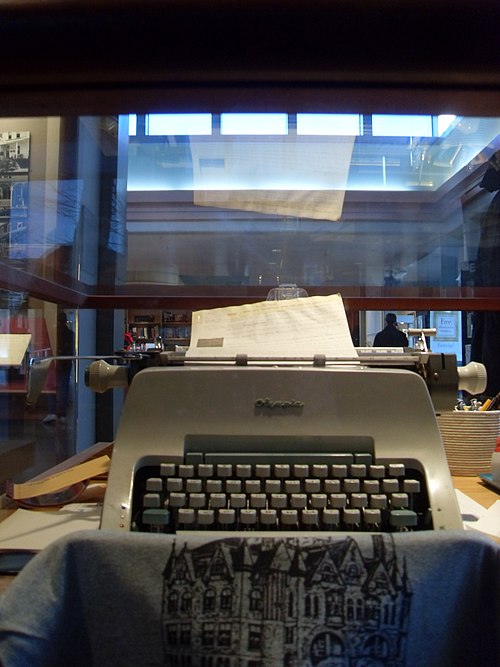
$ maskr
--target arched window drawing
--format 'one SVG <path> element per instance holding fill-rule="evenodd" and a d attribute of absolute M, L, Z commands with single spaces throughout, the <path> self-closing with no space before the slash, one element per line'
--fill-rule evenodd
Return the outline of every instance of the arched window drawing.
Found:
<path fill-rule="evenodd" d="M 363 600 L 359 597 L 356 601 L 356 619 L 359 620 L 363 620 L 364 610 Z"/>
<path fill-rule="evenodd" d="M 351 623 L 354 619 L 354 603 L 352 599 L 348 599 L 347 602 L 346 609 L 347 607 L 347 621 Z"/>
<path fill-rule="evenodd" d="M 325 614 L 326 618 L 334 618 L 339 621 L 343 619 L 344 613 L 344 605 L 343 596 L 342 592 L 329 590 L 326 593 L 324 597 Z"/>
<path fill-rule="evenodd" d="M 294 596 L 293 592 L 289 592 L 288 597 L 288 615 L 289 617 L 293 617 L 295 615 Z"/>
<path fill-rule="evenodd" d="M 311 600 L 310 595 L 306 595 L 305 597 L 304 606 L 304 613 L 306 617 L 310 617 L 311 615 Z"/>
<path fill-rule="evenodd" d="M 173 646 L 177 645 L 178 641 L 178 628 L 176 624 L 170 624 L 166 626 L 166 640 L 169 645 Z"/>
<path fill-rule="evenodd" d="M 217 642 L 219 646 L 223 647 L 227 647 L 231 645 L 231 623 L 220 623 L 219 625 Z"/>
<path fill-rule="evenodd" d="M 325 613 L 326 617 L 329 617 L 335 615 L 336 604 L 335 599 L 335 594 L 331 591 L 327 591 L 325 595 Z"/>
<path fill-rule="evenodd" d="M 214 645 L 215 635 L 215 627 L 214 623 L 204 623 L 202 626 L 202 637 L 201 635 L 202 642 L 202 646 L 208 647 Z"/>
<path fill-rule="evenodd" d="M 375 582 L 377 590 L 382 591 L 387 591 L 389 587 L 387 577 L 385 573 L 381 572 L 375 577 Z"/>
<path fill-rule="evenodd" d="M 230 588 L 226 588 L 222 590 L 220 598 L 220 606 L 221 610 L 230 610 L 232 607 L 232 592 Z"/>
<path fill-rule="evenodd" d="M 385 602 L 383 610 L 383 620 L 385 624 L 394 624 L 395 620 L 395 605 L 390 602 Z"/>
<path fill-rule="evenodd" d="M 248 638 L 248 650 L 260 650 L 262 641 L 262 630 L 261 626 L 257 625 L 250 625 L 249 629 Z"/>
<path fill-rule="evenodd" d="M 347 581 L 349 582 L 353 582 L 358 579 L 359 573 L 358 567 L 355 563 L 351 563 L 353 564 L 350 564 L 347 570 L 346 577 Z"/>
<path fill-rule="evenodd" d="M 208 589 L 205 593 L 203 599 L 203 611 L 205 612 L 214 611 L 216 606 L 216 595 L 214 589 Z"/>
<path fill-rule="evenodd" d="M 176 612 L 178 609 L 178 595 L 177 591 L 172 591 L 169 596 L 168 599 L 168 611 L 171 612 Z"/>
<path fill-rule="evenodd" d="M 310 651 L 310 663 L 314 666 L 320 667 L 322 665 L 333 664 L 337 667 L 342 667 L 347 664 L 345 656 L 344 646 L 340 638 L 331 632 L 323 632 L 315 637 L 311 644 Z"/>
<path fill-rule="evenodd" d="M 365 641 L 364 650 L 364 654 L 372 657 L 381 658 L 389 658 L 389 644 L 385 637 L 378 635 L 373 635 Z"/>
<path fill-rule="evenodd" d="M 184 591 L 181 598 L 181 611 L 183 612 L 187 612 L 191 611 L 192 603 L 192 593 L 189 591 Z"/>
<path fill-rule="evenodd" d="M 364 617 L 366 621 L 377 621 L 380 616 L 380 605 L 378 600 L 374 598 L 368 598 L 365 603 L 365 612 Z"/>
<path fill-rule="evenodd" d="M 253 588 L 250 593 L 250 611 L 260 611 L 262 608 L 262 594 L 260 590 Z"/>
<path fill-rule="evenodd" d="M 189 624 L 182 624 L 180 627 L 180 645 L 183 646 L 190 646 L 191 644 L 191 625 Z"/>
<path fill-rule="evenodd" d="M 216 558 L 214 562 L 212 563 L 211 570 L 212 575 L 219 575 L 223 573 L 225 568 L 224 569 L 224 564 L 222 560 L 222 558 Z"/>

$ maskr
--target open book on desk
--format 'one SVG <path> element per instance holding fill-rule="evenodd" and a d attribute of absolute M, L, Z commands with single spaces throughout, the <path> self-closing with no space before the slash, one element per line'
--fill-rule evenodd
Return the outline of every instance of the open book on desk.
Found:
<path fill-rule="evenodd" d="M 18 509 L 0 523 L 0 554 L 5 550 L 30 550 L 35 551 L 40 550 L 56 539 L 70 532 L 80 530 L 98 528 L 102 507 L 102 503 L 73 503 L 54 510 L 34 510 Z"/>
<path fill-rule="evenodd" d="M 28 497 L 24 494 L 38 493 L 45 498 L 62 486 L 70 486 L 88 474 L 90 480 L 83 492 L 73 502 L 58 507 L 44 508 L 42 503 L 37 509 L 15 509 L 15 501 L 9 500 L 8 509 L 3 509 L 1 513 L 9 515 L 2 520 L 0 515 L 0 574 L 16 571 L 22 567 L 32 555 L 60 537 L 71 532 L 99 528 L 105 485 L 105 481 L 96 479 L 96 474 L 100 478 L 109 467 L 109 455 L 112 449 L 112 443 L 98 443 L 86 450 L 64 461 L 42 474 L 23 484 L 12 485 L 19 493 L 19 498 Z"/>

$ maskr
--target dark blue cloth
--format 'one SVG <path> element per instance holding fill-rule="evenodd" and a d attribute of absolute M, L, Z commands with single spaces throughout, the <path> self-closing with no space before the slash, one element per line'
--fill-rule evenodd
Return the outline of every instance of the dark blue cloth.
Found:
<path fill-rule="evenodd" d="M 461 531 L 429 531 L 392 534 L 351 533 L 319 537 L 224 537 L 140 534 L 88 530 L 70 535 L 48 546 L 26 566 L 0 599 L 0 663 L 4 667 L 114 666 L 185 665 L 199 666 L 209 664 L 313 667 L 348 665 L 410 667 L 493 667 L 500 664 L 500 545 L 477 533 Z"/>

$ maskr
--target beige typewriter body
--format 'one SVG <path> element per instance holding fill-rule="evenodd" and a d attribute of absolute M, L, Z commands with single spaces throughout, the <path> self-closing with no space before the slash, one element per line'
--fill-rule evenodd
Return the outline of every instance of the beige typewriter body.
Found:
<path fill-rule="evenodd" d="M 462 523 L 431 398 L 424 380 L 414 371 L 337 365 L 320 368 L 309 366 L 238 366 L 213 364 L 205 365 L 148 368 L 136 374 L 130 386 L 116 437 L 100 528 L 122 531 L 131 530 L 131 507 L 135 472 L 143 466 L 164 462 L 182 462 L 200 452 L 211 455 L 214 461 L 231 459 L 243 462 L 251 460 L 253 455 L 267 456 L 288 454 L 296 460 L 319 453 L 363 449 L 369 449 L 380 464 L 396 459 L 421 470 L 426 480 L 434 529 L 461 529 Z"/>

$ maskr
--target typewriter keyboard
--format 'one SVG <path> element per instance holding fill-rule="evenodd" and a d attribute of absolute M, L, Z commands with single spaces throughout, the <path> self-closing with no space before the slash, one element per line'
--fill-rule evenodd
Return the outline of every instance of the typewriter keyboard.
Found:
<path fill-rule="evenodd" d="M 137 471 L 134 480 L 132 516 L 132 530 L 173 533 L 181 530 L 212 531 L 373 531 L 392 532 L 433 528 L 424 476 L 417 470 L 409 469 L 402 463 L 373 463 L 371 454 L 347 454 L 329 455 L 328 462 L 308 461 L 305 456 L 290 462 L 280 458 L 273 462 L 265 462 L 171 463 L 167 462 L 154 466 L 145 466 Z"/>

